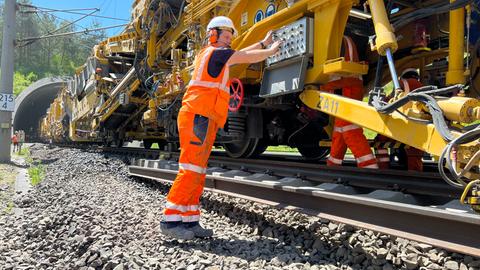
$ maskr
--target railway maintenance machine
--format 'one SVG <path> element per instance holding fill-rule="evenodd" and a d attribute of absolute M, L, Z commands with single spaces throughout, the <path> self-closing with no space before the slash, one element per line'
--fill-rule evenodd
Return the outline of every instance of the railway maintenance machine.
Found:
<path fill-rule="evenodd" d="M 431 155 L 438 164 L 439 172 L 448 183 L 463 190 L 460 201 L 480 212 L 480 126 L 480 55 L 478 2 L 467 0 L 369 0 L 365 1 L 345 0 L 135 0 L 132 5 L 131 22 L 121 34 L 107 39 L 94 46 L 91 56 L 62 90 L 41 123 L 42 137 L 52 141 L 68 141 L 72 143 L 94 143 L 122 145 L 124 141 L 143 140 L 146 149 L 157 143 L 162 148 L 175 149 L 178 145 L 177 116 L 183 94 L 190 79 L 196 54 L 206 43 L 206 26 L 213 16 L 225 15 L 231 18 L 239 32 L 232 44 L 232 49 L 240 49 L 259 41 L 271 30 L 283 44 L 279 53 L 258 64 L 232 66 L 230 73 L 232 83 L 227 124 L 217 135 L 217 141 L 231 157 L 246 158 L 261 154 L 268 146 L 285 145 L 297 148 L 305 159 L 318 160 L 328 155 L 334 116 L 343 119 L 389 138 L 393 141 L 422 150 Z M 339 78 L 358 78 L 364 89 L 364 101 L 344 97 L 337 91 L 325 91 L 325 85 Z M 411 91 L 400 83 L 399 75 L 407 68 L 417 70 L 422 86 Z M 348 46 L 343 40 L 347 37 L 351 41 Z M 351 57 L 353 49 L 359 57 Z"/>

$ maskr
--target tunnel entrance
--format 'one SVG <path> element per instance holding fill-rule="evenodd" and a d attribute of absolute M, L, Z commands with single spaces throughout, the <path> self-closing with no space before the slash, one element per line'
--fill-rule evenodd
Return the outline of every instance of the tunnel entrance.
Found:
<path fill-rule="evenodd" d="M 35 82 L 22 92 L 15 100 L 15 109 L 13 113 L 13 126 L 14 130 L 25 130 L 25 138 L 27 142 L 34 142 L 39 140 L 39 123 L 41 118 L 45 115 L 47 110 L 63 86 L 65 82 L 71 78 L 65 77 L 48 77 Z"/>

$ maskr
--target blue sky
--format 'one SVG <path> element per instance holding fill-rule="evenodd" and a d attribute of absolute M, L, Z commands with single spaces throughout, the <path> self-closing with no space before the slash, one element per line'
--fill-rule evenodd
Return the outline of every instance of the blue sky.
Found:
<path fill-rule="evenodd" d="M 39 7 L 54 9 L 68 9 L 91 8 L 98 8 L 101 10 L 93 14 L 97 15 L 118 18 L 128 20 L 130 19 L 131 6 L 134 0 L 78 0 L 74 1 L 70 0 L 32 0 L 32 4 Z M 88 17 L 76 23 L 77 24 L 86 27 L 91 26 L 94 21 L 98 22 L 102 27 L 106 26 L 110 26 L 127 23 L 124 21 L 93 17 Z M 82 17 L 82 15 L 70 14 L 68 13 L 56 12 L 52 14 L 71 21 Z M 121 32 L 122 28 L 106 29 L 108 36 L 112 36 Z M 76 11 L 83 13 L 89 13 L 92 11 Z M 82 28 L 77 27 L 78 30 L 82 30 Z"/>

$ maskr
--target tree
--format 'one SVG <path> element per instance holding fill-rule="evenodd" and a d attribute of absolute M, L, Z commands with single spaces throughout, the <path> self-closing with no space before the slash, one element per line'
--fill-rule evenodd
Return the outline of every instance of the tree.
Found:
<path fill-rule="evenodd" d="M 31 84 L 37 80 L 37 75 L 31 72 L 29 74 L 25 75 L 20 72 L 16 71 L 14 74 L 14 79 L 13 92 L 15 96 L 17 96 L 25 89 Z"/>
<path fill-rule="evenodd" d="M 72 35 L 61 37 L 40 39 L 33 42 L 18 44 L 15 50 L 15 67 L 14 88 L 17 94 L 35 80 L 50 76 L 69 75 L 73 75 L 76 68 L 84 64 L 87 58 L 91 53 L 93 46 L 106 38 L 105 30 L 93 33 Z M 25 8 L 21 8 L 17 14 L 17 39 L 23 39 L 33 37 L 39 37 L 53 33 L 57 34 L 77 31 L 83 29 L 74 25 L 69 25 L 69 21 L 61 20 L 57 17 L 49 13 L 25 13 Z M 18 3 L 31 5 L 31 0 L 19 0 Z M 0 16 L 0 29 L 3 29 L 3 16 Z M 88 28 L 94 28 L 99 27 L 99 23 L 94 23 Z M 0 5 L 0 14 L 3 14 L 3 1 Z M 0 33 L 0 49 L 1 47 L 2 36 Z"/>

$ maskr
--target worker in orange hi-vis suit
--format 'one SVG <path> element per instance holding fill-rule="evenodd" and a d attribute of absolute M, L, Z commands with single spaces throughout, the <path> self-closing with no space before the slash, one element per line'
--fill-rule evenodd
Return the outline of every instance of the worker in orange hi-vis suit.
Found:
<path fill-rule="evenodd" d="M 390 156 L 388 150 L 389 149 L 382 144 L 393 141 L 389 138 L 380 134 L 377 134 L 374 141 L 380 144 L 379 146 L 374 146 L 375 154 L 377 161 L 377 162 L 379 169 L 389 169 L 390 167 Z"/>
<path fill-rule="evenodd" d="M 401 75 L 400 85 L 406 94 L 418 88 L 423 87 L 423 85 L 420 81 L 420 77 L 418 71 L 412 68 L 408 68 L 403 71 Z M 410 171 L 423 171 L 423 164 L 422 159 L 424 151 L 412 147 L 404 148 L 406 154 L 407 160 L 407 169 Z"/>
<path fill-rule="evenodd" d="M 378 167 L 376 159 L 363 132 L 363 128 L 342 119 L 336 118 L 335 120 L 330 155 L 327 161 L 327 166 L 341 165 L 343 161 L 347 148 L 350 148 L 356 160 L 358 167 L 363 168 L 377 169 Z M 332 91 L 336 89 L 342 89 L 342 96 L 358 100 L 362 100 L 364 91 L 361 76 L 354 77 L 343 77 L 332 80 L 322 87 L 323 90 Z M 345 61 L 359 62 L 357 49 L 352 39 L 348 36 L 344 36 L 343 41 L 343 48 Z"/>
<path fill-rule="evenodd" d="M 209 237 L 213 235 L 213 231 L 202 227 L 199 223 L 200 216 L 199 201 L 203 191 L 208 160 L 218 129 L 224 126 L 228 115 L 229 93 L 229 66 L 236 64 L 260 62 L 277 52 L 281 44 L 280 42 L 273 42 L 271 32 L 261 41 L 239 51 L 230 48 L 231 40 L 237 32 L 233 23 L 228 17 L 220 16 L 212 19 L 207 27 L 208 43 L 196 56 L 195 65 L 191 80 L 182 101 L 182 105 L 177 119 L 180 142 L 179 172 L 168 194 L 160 229 L 164 235 L 179 239 L 192 239 L 196 237 Z"/>
<path fill-rule="evenodd" d="M 413 68 L 407 68 L 401 74 L 399 83 L 404 92 L 408 93 L 414 90 L 423 86 L 423 85 L 420 81 L 420 77 L 418 71 Z M 424 151 L 412 147 L 408 147 L 404 149 L 399 149 L 400 152 L 404 151 L 407 160 L 407 169 L 411 171 L 423 171 L 423 164 L 422 159 Z M 378 163 L 380 169 L 388 169 L 390 165 L 390 160 L 387 148 L 383 147 L 376 147 L 375 151 Z M 377 135 L 374 141 L 383 142 L 392 142 L 392 140 L 382 135 Z"/>

